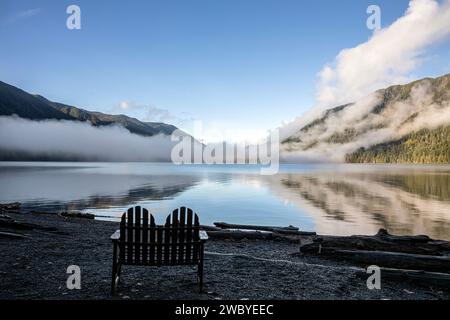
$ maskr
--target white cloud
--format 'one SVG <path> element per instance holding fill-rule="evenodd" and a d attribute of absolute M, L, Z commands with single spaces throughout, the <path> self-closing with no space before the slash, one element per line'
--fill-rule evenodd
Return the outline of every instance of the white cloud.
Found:
<path fill-rule="evenodd" d="M 154 122 L 161 122 L 171 124 L 178 126 L 182 125 L 195 120 L 193 118 L 185 117 L 180 117 L 173 114 L 168 110 L 151 105 L 141 104 L 136 103 L 124 100 L 122 101 L 111 110 L 112 113 L 124 113 L 130 116 L 137 117 L 143 121 Z"/>
<path fill-rule="evenodd" d="M 37 156 L 46 156 L 81 159 L 86 160 L 113 161 L 170 161 L 171 150 L 175 143 L 171 141 L 170 136 L 160 135 L 149 137 L 145 137 L 130 133 L 127 129 L 117 126 L 94 127 L 89 122 L 62 121 L 54 120 L 35 121 L 14 117 L 0 117 L 0 150 L 5 153 L 23 152 Z"/>
<path fill-rule="evenodd" d="M 244 128 L 238 125 L 231 125 L 227 123 L 224 123 L 213 121 L 206 123 L 198 122 L 199 126 L 192 131 L 192 135 L 204 143 L 219 143 L 225 141 L 229 143 L 238 143 L 257 144 L 266 139 L 269 133 L 266 129 Z"/>
<path fill-rule="evenodd" d="M 332 64 L 325 66 L 319 74 L 319 79 L 316 104 L 319 108 L 327 108 L 354 101 L 378 89 L 394 84 L 404 83 L 411 79 L 409 75 L 421 62 L 427 49 L 434 44 L 447 38 L 450 34 L 450 0 L 445 0 L 441 3 L 434 0 L 412 0 L 405 14 L 389 26 L 376 32 L 368 41 L 353 48 L 342 50 L 337 56 Z"/>
<path fill-rule="evenodd" d="M 388 103 L 382 112 L 375 114 L 369 112 L 382 101 L 383 95 L 379 94 L 371 94 L 339 112 L 329 115 L 322 124 L 310 129 L 307 133 L 303 132 L 298 136 L 301 140 L 293 150 L 302 150 L 283 154 L 285 160 L 293 161 L 332 161 L 341 162 L 345 160 L 345 155 L 354 151 L 361 147 L 367 148 L 375 144 L 398 139 L 412 132 L 425 128 L 433 128 L 450 123 L 450 101 L 435 102 L 433 89 L 428 81 L 423 81 L 411 88 L 411 94 L 407 99 Z M 329 142 L 329 138 L 336 134 L 341 134 L 350 129 L 359 133 L 348 142 L 339 143 Z M 304 146 L 313 145 L 315 146 L 303 152 Z M 289 151 L 290 146 L 285 146 L 285 150 Z"/>
<path fill-rule="evenodd" d="M 40 8 L 32 8 L 34 9 L 30 9 L 23 11 L 19 12 L 16 16 L 22 18 L 26 18 L 34 16 L 40 13 L 43 10 Z"/>
<path fill-rule="evenodd" d="M 353 48 L 344 49 L 339 53 L 331 64 L 325 65 L 318 75 L 318 80 L 315 105 L 308 112 L 280 128 L 280 139 L 285 139 L 297 133 L 301 128 L 322 116 L 325 110 L 334 107 L 359 100 L 377 90 L 393 84 L 400 84 L 405 83 L 412 79 L 411 73 L 428 57 L 424 54 L 430 47 L 450 37 L 450 0 L 445 0 L 440 3 L 435 0 L 412 0 L 404 15 L 387 27 L 378 31 L 367 41 Z"/>
<path fill-rule="evenodd" d="M 126 110 L 130 108 L 130 106 L 129 102 L 125 101 L 121 101 L 123 102 L 120 102 L 118 107 L 120 108 L 118 109 L 125 110 Z"/>
<path fill-rule="evenodd" d="M 41 8 L 31 8 L 33 9 L 29 9 L 18 12 L 12 15 L 8 18 L 6 19 L 6 23 L 13 23 L 19 20 L 30 18 L 39 14 L 43 11 L 42 10 Z"/>

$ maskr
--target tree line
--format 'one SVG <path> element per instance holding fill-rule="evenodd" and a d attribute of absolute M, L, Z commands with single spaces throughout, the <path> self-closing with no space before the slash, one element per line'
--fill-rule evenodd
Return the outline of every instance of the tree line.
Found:
<path fill-rule="evenodd" d="M 450 164 L 450 126 L 442 126 L 434 129 L 424 129 L 411 133 L 400 139 L 395 141 L 380 144 L 367 148 L 361 148 L 355 152 L 346 155 L 346 162 L 353 163 L 401 163 L 424 164 Z"/>

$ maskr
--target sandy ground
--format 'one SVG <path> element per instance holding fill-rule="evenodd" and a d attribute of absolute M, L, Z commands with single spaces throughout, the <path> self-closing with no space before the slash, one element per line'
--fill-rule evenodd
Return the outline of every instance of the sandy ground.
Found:
<path fill-rule="evenodd" d="M 209 240 L 206 245 L 205 268 L 205 293 L 200 294 L 197 288 L 195 267 L 136 267 L 124 266 L 116 297 L 110 296 L 110 284 L 112 253 L 112 246 L 109 237 L 118 227 L 117 223 L 106 222 L 75 218 L 66 218 L 55 215 L 17 214 L 7 214 L 12 218 L 20 222 L 32 223 L 51 228 L 47 230 L 28 230 L 20 232 L 31 238 L 25 239 L 0 239 L 0 299 L 202 299 L 450 299 L 450 291 L 440 288 L 424 287 L 406 283 L 382 280 L 382 290 L 368 290 L 366 284 L 366 278 L 362 278 L 347 265 L 312 257 L 294 257 L 289 254 L 298 251 L 298 245 L 282 241 L 217 241 Z M 81 269 L 81 290 L 68 290 L 66 284 L 68 274 L 66 273 L 68 265 L 78 265 Z"/>

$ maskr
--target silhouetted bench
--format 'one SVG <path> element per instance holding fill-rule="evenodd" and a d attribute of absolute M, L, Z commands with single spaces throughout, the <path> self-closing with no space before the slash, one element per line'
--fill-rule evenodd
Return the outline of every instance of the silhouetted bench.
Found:
<path fill-rule="evenodd" d="M 151 266 L 162 267 L 160 266 L 194 265 L 198 265 L 198 280 L 200 292 L 202 291 L 203 287 L 204 242 L 208 239 L 206 232 L 200 230 L 200 225 L 198 216 L 189 208 L 182 207 L 173 211 L 167 218 L 164 226 L 156 225 L 154 218 L 147 210 L 138 206 L 130 209 L 121 216 L 120 228 L 111 237 L 113 244 L 113 261 L 111 291 L 113 295 L 121 273 L 122 265 Z"/>

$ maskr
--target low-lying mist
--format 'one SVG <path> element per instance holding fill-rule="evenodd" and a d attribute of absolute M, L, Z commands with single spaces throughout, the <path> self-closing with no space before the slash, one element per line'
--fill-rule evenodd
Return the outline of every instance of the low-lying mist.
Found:
<path fill-rule="evenodd" d="M 87 122 L 78 122 L 61 120 L 51 120 L 35 121 L 14 117 L 0 117 L 0 159 L 5 160 L 37 159 L 54 160 L 98 161 L 139 161 L 162 162 L 170 161 L 171 150 L 175 142 L 172 142 L 170 136 L 164 135 L 159 135 L 151 137 L 145 137 L 130 133 L 127 129 L 119 126 L 111 126 L 95 127 Z"/>
<path fill-rule="evenodd" d="M 362 99 L 338 112 L 330 113 L 321 124 L 312 127 L 308 130 L 300 132 L 293 136 L 295 142 L 284 146 L 287 152 L 283 153 L 284 159 L 288 161 L 334 161 L 339 162 L 344 161 L 345 155 L 362 147 L 366 148 L 376 144 L 399 139 L 408 134 L 425 128 L 433 129 L 442 125 L 450 125 L 450 100 L 434 101 L 434 92 L 429 82 L 425 80 L 413 87 L 408 98 L 404 100 L 388 102 L 380 112 L 372 112 L 377 107 L 382 105 L 384 96 L 381 92 L 374 93 Z"/>
<path fill-rule="evenodd" d="M 415 87 L 408 100 L 393 104 L 380 114 L 371 112 L 385 97 L 380 97 L 375 91 L 393 85 L 405 84 L 416 79 L 414 72 L 423 62 L 432 60 L 427 50 L 450 39 L 450 0 L 411 0 L 404 14 L 389 25 L 374 32 L 368 40 L 353 47 L 341 50 L 330 63 L 326 64 L 318 75 L 315 103 L 308 112 L 279 128 L 281 140 L 290 140 L 294 142 L 284 146 L 282 156 L 285 161 L 343 161 L 346 154 L 352 152 L 361 147 L 365 147 L 391 140 L 419 129 L 436 127 L 443 124 L 450 124 L 450 112 L 448 94 L 445 106 L 443 101 L 440 106 L 433 101 L 428 85 Z M 352 105 L 329 116 L 323 124 L 317 125 L 311 130 L 300 130 L 328 114 L 327 109 L 355 102 Z M 335 134 L 346 135 L 352 138 L 348 141 L 340 140 Z"/>

